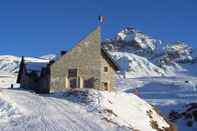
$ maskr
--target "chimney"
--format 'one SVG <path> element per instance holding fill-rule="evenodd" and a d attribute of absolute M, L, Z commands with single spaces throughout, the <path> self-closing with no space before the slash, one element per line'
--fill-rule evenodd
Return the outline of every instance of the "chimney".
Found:
<path fill-rule="evenodd" d="M 55 64 L 55 60 L 50 60 L 48 64 L 49 66 L 53 64 L 54 62 Z"/>
<path fill-rule="evenodd" d="M 60 53 L 61 56 L 65 55 L 67 52 L 67 51 L 62 50 Z"/>

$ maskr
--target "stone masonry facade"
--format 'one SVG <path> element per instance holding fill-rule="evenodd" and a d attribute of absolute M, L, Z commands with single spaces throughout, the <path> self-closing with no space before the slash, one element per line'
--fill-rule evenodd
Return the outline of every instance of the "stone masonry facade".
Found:
<path fill-rule="evenodd" d="M 101 49 L 100 32 L 100 28 L 98 27 L 86 37 L 79 42 L 75 47 L 70 50 L 64 55 L 50 66 L 50 90 L 53 91 L 63 91 L 69 89 L 73 78 L 74 81 L 75 80 L 77 89 L 78 88 L 92 88 L 102 90 L 112 90 L 115 84 L 115 71 L 112 66 L 108 63 L 102 54 Z M 69 73 L 70 70 L 76 70 L 77 75 L 72 78 Z"/>

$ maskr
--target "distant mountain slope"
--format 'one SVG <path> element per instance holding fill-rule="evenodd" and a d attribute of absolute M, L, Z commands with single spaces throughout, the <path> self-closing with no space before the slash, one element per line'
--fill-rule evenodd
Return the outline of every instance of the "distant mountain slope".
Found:
<path fill-rule="evenodd" d="M 165 42 L 164 41 L 155 39 L 148 35 L 136 29 L 129 27 L 127 27 L 118 32 L 116 36 L 110 39 L 103 41 L 102 46 L 110 52 L 113 52 L 110 54 L 116 54 L 114 55 L 119 56 L 114 60 L 118 60 L 118 63 L 121 63 L 121 68 L 123 65 L 127 67 L 126 71 L 123 69 L 126 74 L 131 74 L 128 76 L 135 77 L 141 77 L 139 76 L 146 77 L 154 76 L 171 75 L 169 76 L 174 75 L 178 72 L 182 72 L 186 70 L 191 69 L 193 65 L 189 66 L 190 67 L 186 66 L 192 63 L 197 63 L 197 51 L 193 49 L 186 43 L 181 41 Z M 187 67 L 187 69 L 183 68 Z"/>
<path fill-rule="evenodd" d="M 6 72 L 7 73 L 16 73 L 18 72 L 21 59 L 21 57 L 9 55 L 1 55 L 0 58 L 0 72 L 1 74 Z M 55 55 L 45 55 L 47 56 L 37 57 L 25 57 L 25 61 L 32 62 L 47 62 L 52 59 L 55 58 Z"/>
<path fill-rule="evenodd" d="M 109 52 L 116 61 L 121 69 L 121 73 L 123 73 L 126 78 L 146 77 L 166 76 L 170 74 L 168 72 L 168 74 L 161 68 L 153 64 L 147 59 L 143 57 L 141 57 L 131 53 L 121 52 Z"/>
<path fill-rule="evenodd" d="M 39 57 L 43 59 L 51 60 L 56 58 L 56 55 L 54 54 L 50 54 L 46 55 Z"/>
<path fill-rule="evenodd" d="M 19 67 L 20 61 L 21 58 L 16 56 L 7 55 L 3 55 L 1 56 L 0 57 L 0 72 L 8 72 L 13 73 L 17 72 Z"/>

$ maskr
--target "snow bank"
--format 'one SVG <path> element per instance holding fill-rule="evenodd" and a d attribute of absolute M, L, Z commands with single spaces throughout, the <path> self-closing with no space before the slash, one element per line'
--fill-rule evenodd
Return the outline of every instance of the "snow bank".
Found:
<path fill-rule="evenodd" d="M 149 131 L 156 130 L 151 126 L 152 122 L 156 122 L 158 124 L 158 128 L 162 129 L 167 128 L 169 127 L 168 123 L 153 109 L 154 108 L 138 97 L 132 94 L 128 94 L 121 92 L 107 92 L 92 90 L 84 91 L 71 91 L 69 97 L 71 99 L 76 101 L 74 102 L 85 103 L 86 109 L 90 112 L 96 112 L 96 113 L 101 115 L 103 120 L 104 120 L 112 124 L 114 124 L 120 127 L 127 127 L 125 128 L 132 130 Z"/>

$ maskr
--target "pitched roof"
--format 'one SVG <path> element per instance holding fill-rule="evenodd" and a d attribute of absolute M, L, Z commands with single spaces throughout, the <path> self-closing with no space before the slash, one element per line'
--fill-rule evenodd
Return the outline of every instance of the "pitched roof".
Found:
<path fill-rule="evenodd" d="M 107 51 L 106 49 L 102 48 L 101 49 L 101 54 L 105 59 L 114 69 L 114 70 L 118 71 L 119 69 L 119 67 L 117 63 L 115 62 Z"/>

